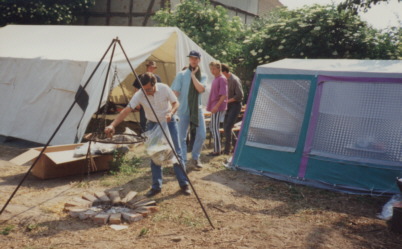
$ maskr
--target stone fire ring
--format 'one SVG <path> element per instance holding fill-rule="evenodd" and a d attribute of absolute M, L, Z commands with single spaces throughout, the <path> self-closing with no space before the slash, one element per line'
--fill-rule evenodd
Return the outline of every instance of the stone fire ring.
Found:
<path fill-rule="evenodd" d="M 158 209 L 155 201 L 144 197 L 137 196 L 137 192 L 133 191 L 128 192 L 123 198 L 119 191 L 107 191 L 103 192 L 97 192 L 92 194 L 86 193 L 81 198 L 77 197 L 65 204 L 63 209 L 69 213 L 71 217 L 78 218 L 82 220 L 91 219 L 98 224 L 120 224 L 124 222 L 130 223 L 141 220 L 149 214 L 157 211 Z"/>

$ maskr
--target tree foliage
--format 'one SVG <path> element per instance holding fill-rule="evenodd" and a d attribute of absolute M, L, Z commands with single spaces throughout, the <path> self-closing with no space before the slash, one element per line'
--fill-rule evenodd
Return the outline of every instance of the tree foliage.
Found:
<path fill-rule="evenodd" d="M 401 51 L 398 47 L 400 36 L 397 29 L 392 29 L 385 33 L 380 32 L 372 28 L 358 16 L 347 10 L 338 10 L 335 5 L 329 5 L 325 6 L 317 5 L 295 10 L 280 9 L 266 17 L 259 20 L 248 29 L 243 49 L 243 66 L 247 68 L 248 73 L 259 65 L 285 58 L 327 58 L 380 59 L 396 59 L 401 56 Z"/>
<path fill-rule="evenodd" d="M 207 1 L 185 0 L 175 10 L 165 9 L 157 12 L 154 18 L 160 26 L 177 26 L 214 57 L 224 62 L 228 62 L 238 69 L 238 73 L 245 79 L 250 79 L 255 68 L 259 65 L 286 58 L 327 58 L 380 59 L 397 59 L 402 57 L 400 44 L 401 36 L 401 30 L 396 28 L 390 29 L 385 32 L 381 32 L 372 28 L 350 9 L 341 9 L 335 5 L 322 6 L 318 5 L 309 6 L 295 10 L 289 10 L 284 7 L 271 12 L 266 16 L 260 18 L 248 27 L 244 27 L 238 18 L 230 18 L 225 9 L 219 6 L 215 7 Z M 367 4 L 374 4 L 381 0 L 358 1 Z"/>
<path fill-rule="evenodd" d="M 355 13 L 356 13 L 360 10 L 366 11 L 376 4 L 384 2 L 388 3 L 391 0 L 345 0 L 345 1 L 339 4 L 338 7 L 341 10 L 351 10 Z M 402 2 L 402 0 L 397 0 L 400 2 Z"/>
<path fill-rule="evenodd" d="M 96 0 L 0 0 L 0 26 L 3 26 L 7 24 L 69 24 L 76 20 L 76 15 L 84 11 L 94 4 Z"/>
<path fill-rule="evenodd" d="M 192 40 L 198 44 L 210 54 L 219 60 L 230 63 L 236 61 L 242 49 L 242 42 L 244 35 L 245 28 L 240 18 L 236 17 L 230 18 L 226 9 L 220 6 L 213 7 L 208 0 L 187 0 L 179 4 L 172 12 L 169 8 L 157 11 L 153 18 L 159 26 L 174 26 L 178 27 L 188 35 Z"/>

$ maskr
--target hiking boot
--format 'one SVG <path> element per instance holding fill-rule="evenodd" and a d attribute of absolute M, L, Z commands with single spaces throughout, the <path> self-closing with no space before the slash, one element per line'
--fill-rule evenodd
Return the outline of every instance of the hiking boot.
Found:
<path fill-rule="evenodd" d="M 197 159 L 193 159 L 194 165 L 197 166 L 195 167 L 199 169 L 203 168 L 203 165 L 200 159 L 201 158 Z"/>
<path fill-rule="evenodd" d="M 182 193 L 185 195 L 191 195 L 191 190 L 189 186 L 190 185 L 184 185 L 186 186 L 181 186 Z"/>
<path fill-rule="evenodd" d="M 150 197 L 154 196 L 162 191 L 160 189 L 158 190 L 151 188 L 145 195 L 146 197 Z"/>

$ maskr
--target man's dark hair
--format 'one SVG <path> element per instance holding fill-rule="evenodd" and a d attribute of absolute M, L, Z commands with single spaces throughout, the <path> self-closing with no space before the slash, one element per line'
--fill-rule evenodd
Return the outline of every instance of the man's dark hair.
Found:
<path fill-rule="evenodd" d="M 222 72 L 230 73 L 228 72 L 230 72 L 230 68 L 227 64 L 223 63 L 221 65 Z"/>
<path fill-rule="evenodd" d="M 142 84 L 143 85 L 148 85 L 146 84 L 151 83 L 152 86 L 155 86 L 157 80 L 153 73 L 147 72 L 145 73 L 138 76 L 138 77 Z M 136 79 L 133 84 L 134 87 L 138 89 L 142 88 L 141 87 L 139 82 L 138 79 Z"/>

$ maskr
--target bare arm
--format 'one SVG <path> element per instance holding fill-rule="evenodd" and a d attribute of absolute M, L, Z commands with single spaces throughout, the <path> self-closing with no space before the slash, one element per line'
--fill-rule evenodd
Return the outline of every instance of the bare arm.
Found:
<path fill-rule="evenodd" d="M 179 102 L 174 102 L 172 103 L 172 107 L 171 114 L 174 115 L 175 114 L 179 106 Z"/>
<path fill-rule="evenodd" d="M 172 105 L 172 109 L 170 113 L 166 115 L 166 118 L 167 122 L 170 122 L 172 117 L 176 112 L 179 106 L 179 103 L 177 102 L 173 102 Z"/>
<path fill-rule="evenodd" d="M 110 125 L 105 128 L 104 132 L 110 137 L 115 133 L 115 127 L 117 127 L 128 115 L 132 110 L 130 107 L 125 107 L 127 108 L 124 108 Z"/>
<path fill-rule="evenodd" d="M 219 100 L 216 105 L 212 108 L 211 113 L 215 113 L 219 111 L 218 110 L 219 107 L 223 102 L 226 98 L 228 96 L 224 95 L 221 95 L 219 99 Z"/>

